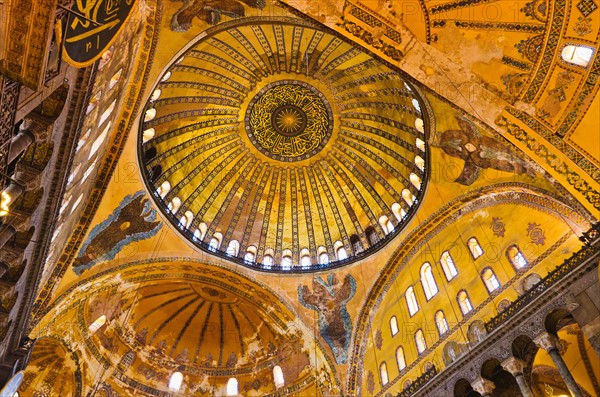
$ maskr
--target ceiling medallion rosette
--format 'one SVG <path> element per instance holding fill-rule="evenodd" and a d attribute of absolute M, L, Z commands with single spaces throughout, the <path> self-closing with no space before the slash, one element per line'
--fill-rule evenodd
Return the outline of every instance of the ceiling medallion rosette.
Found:
<path fill-rule="evenodd" d="M 168 67 L 157 83 L 147 103 L 139 134 L 139 157 L 147 186 L 159 208 L 183 236 L 198 248 L 254 269 L 271 272 L 310 272 L 346 265 L 381 248 L 395 236 L 415 211 L 426 182 L 427 149 L 426 144 L 427 117 L 423 116 L 424 102 L 398 71 L 318 25 L 294 18 L 281 17 L 259 18 L 254 17 L 224 23 L 210 29 Z"/>

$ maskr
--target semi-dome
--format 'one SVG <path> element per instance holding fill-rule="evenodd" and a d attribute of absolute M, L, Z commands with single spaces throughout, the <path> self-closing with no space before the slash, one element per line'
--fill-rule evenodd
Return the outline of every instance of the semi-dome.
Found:
<path fill-rule="evenodd" d="M 425 183 L 427 123 L 422 100 L 401 73 L 370 54 L 330 32 L 300 19 L 270 17 L 233 21 L 208 30 L 165 70 L 148 99 L 139 132 L 139 156 L 147 185 L 159 207 L 185 238 L 200 248 L 259 270 L 303 272 L 344 265 L 381 247 L 401 229 L 415 209 Z"/>

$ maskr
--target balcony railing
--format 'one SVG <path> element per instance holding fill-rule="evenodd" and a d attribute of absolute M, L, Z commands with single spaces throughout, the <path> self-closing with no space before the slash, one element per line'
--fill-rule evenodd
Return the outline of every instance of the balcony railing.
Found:
<path fill-rule="evenodd" d="M 413 396 L 416 392 L 418 390 L 433 378 L 437 374 L 437 370 L 434 364 L 431 367 L 421 375 L 405 389 L 396 395 L 396 397 L 408 397 Z"/>

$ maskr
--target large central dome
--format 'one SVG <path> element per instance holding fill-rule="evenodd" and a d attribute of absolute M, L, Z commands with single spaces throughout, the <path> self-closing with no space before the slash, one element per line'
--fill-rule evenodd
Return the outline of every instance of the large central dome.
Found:
<path fill-rule="evenodd" d="M 396 234 L 414 211 L 425 182 L 426 144 L 422 101 L 401 74 L 373 56 L 321 27 L 299 19 L 270 17 L 238 20 L 210 29 L 171 63 L 158 82 L 147 104 L 139 135 L 140 156 L 149 190 L 165 215 L 187 239 L 199 248 L 262 271 L 306 272 L 344 265 L 380 248 Z"/>

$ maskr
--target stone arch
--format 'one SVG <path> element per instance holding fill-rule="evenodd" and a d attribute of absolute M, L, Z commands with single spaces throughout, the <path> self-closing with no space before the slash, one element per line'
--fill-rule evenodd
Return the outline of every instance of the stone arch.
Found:
<path fill-rule="evenodd" d="M 544 327 L 546 331 L 554 335 L 556 335 L 560 329 L 568 325 L 575 323 L 575 321 L 571 313 L 565 308 L 560 307 L 552 310 L 545 316 L 544 321 Z"/>
<path fill-rule="evenodd" d="M 474 391 L 469 381 L 461 377 L 454 385 L 453 390 L 453 397 L 473 397 L 480 395 Z"/>

